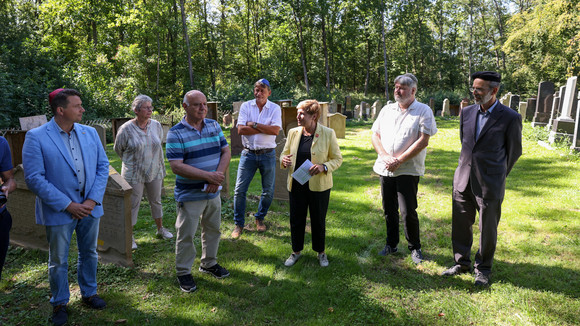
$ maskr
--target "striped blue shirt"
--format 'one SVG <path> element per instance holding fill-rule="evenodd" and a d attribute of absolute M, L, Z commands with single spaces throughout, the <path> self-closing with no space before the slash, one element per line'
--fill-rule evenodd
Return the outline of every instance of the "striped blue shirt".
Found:
<path fill-rule="evenodd" d="M 171 128 L 167 135 L 166 148 L 166 156 L 169 161 L 176 160 L 183 160 L 184 163 L 202 170 L 211 172 L 216 171 L 220 161 L 222 148 L 229 146 L 219 124 L 214 120 L 208 119 L 204 119 L 204 124 L 201 132 L 194 128 L 183 118 L 178 124 Z M 219 191 L 215 193 L 211 193 L 201 192 L 204 186 L 207 182 L 204 180 L 194 180 L 176 175 L 176 184 L 174 194 L 176 201 L 181 202 L 212 199 L 219 195 Z"/>

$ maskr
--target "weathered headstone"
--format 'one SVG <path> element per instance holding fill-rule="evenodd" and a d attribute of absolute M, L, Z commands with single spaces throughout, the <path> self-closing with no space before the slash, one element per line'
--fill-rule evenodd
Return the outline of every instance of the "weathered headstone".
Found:
<path fill-rule="evenodd" d="M 38 115 L 36 116 L 24 117 L 20 117 L 19 119 L 21 127 L 21 130 L 27 131 L 35 128 L 47 123 L 47 120 L 46 115 Z"/>
<path fill-rule="evenodd" d="M 220 102 L 207 102 L 207 114 L 206 118 L 216 120 L 217 122 Z"/>
<path fill-rule="evenodd" d="M 228 113 L 223 116 L 223 124 L 225 127 L 229 127 L 232 123 L 233 122 L 232 115 L 233 114 Z"/>
<path fill-rule="evenodd" d="M 334 130 L 337 138 L 345 138 L 346 122 L 346 116 L 339 113 L 335 113 L 333 114 L 329 114 L 328 117 L 328 127 Z"/>
<path fill-rule="evenodd" d="M 562 103 L 561 99 L 565 92 L 565 86 L 561 86 L 563 87 L 560 87 L 560 91 L 555 93 L 553 98 L 552 109 L 549 120 L 546 127 L 549 130 L 551 130 L 553 125 L 553 121 L 559 116 L 560 112 L 560 108 Z"/>
<path fill-rule="evenodd" d="M 429 100 L 429 106 L 434 113 L 435 111 L 435 100 L 432 96 Z"/>
<path fill-rule="evenodd" d="M 561 100 L 560 114 L 557 118 L 553 120 L 552 127 L 549 140 L 552 142 L 560 138 L 568 138 L 572 141 L 575 124 L 574 119 L 572 119 L 572 113 L 573 109 L 577 104 L 576 96 L 577 92 L 577 76 L 572 76 L 567 81 L 565 91 L 562 95 Z"/>
<path fill-rule="evenodd" d="M 289 129 L 288 125 L 293 122 L 297 122 L 297 111 L 296 107 L 283 107 L 281 108 L 282 114 L 282 129 L 284 130 L 285 134 L 287 134 Z"/>
<path fill-rule="evenodd" d="M 532 125 L 533 127 L 546 125 L 549 119 L 551 112 L 552 99 L 546 99 L 549 97 L 553 97 L 555 90 L 555 84 L 549 81 L 544 81 L 539 83 L 538 87 L 538 91 L 536 105 Z M 549 108 L 545 105 L 548 104 Z"/>
<path fill-rule="evenodd" d="M 378 116 L 380 112 L 382 109 L 382 104 L 380 100 L 377 100 L 373 103 L 370 118 L 373 120 L 375 120 Z"/>
<path fill-rule="evenodd" d="M 525 117 L 527 110 L 527 102 L 519 102 L 518 111 L 522 117 L 522 119 L 525 119 Z"/>
<path fill-rule="evenodd" d="M 443 107 L 442 111 L 441 116 L 449 116 L 451 115 L 450 108 L 450 102 L 448 98 L 445 98 L 443 101 Z"/>
<path fill-rule="evenodd" d="M 352 111 L 352 100 L 351 96 L 346 96 L 345 99 L 345 105 L 344 110 L 347 111 Z"/>
<path fill-rule="evenodd" d="M 98 124 L 93 125 L 101 141 L 103 148 L 106 148 L 106 128 L 104 125 Z"/>
<path fill-rule="evenodd" d="M 232 113 L 239 113 L 239 112 L 241 108 L 241 105 L 245 102 L 241 101 L 237 101 L 232 103 L 233 109 Z"/>
<path fill-rule="evenodd" d="M 333 98 L 329 104 L 329 113 L 337 113 L 337 104 L 335 100 Z"/>
<path fill-rule="evenodd" d="M 354 114 L 353 119 L 360 120 L 361 118 L 361 107 L 360 105 L 356 105 L 354 108 Z"/>
<path fill-rule="evenodd" d="M 320 110 L 320 114 L 318 122 L 326 126 L 327 121 L 327 117 L 329 109 L 329 103 L 327 102 L 319 102 Z"/>
<path fill-rule="evenodd" d="M 275 103 L 278 104 L 281 108 L 286 107 L 291 107 L 292 105 L 292 100 L 290 99 L 286 99 L 282 100 L 279 100 Z"/>
<path fill-rule="evenodd" d="M 521 117 L 528 121 L 532 121 L 534 117 L 535 113 L 535 109 L 537 105 L 537 98 L 528 98 L 527 101 L 527 109 L 524 117 L 523 113 Z"/>
<path fill-rule="evenodd" d="M 360 116 L 356 118 L 360 119 L 358 120 L 367 119 L 368 115 L 370 110 L 369 109 L 368 103 L 364 102 L 366 101 L 361 101 L 360 106 Z"/>
<path fill-rule="evenodd" d="M 517 112 L 518 112 L 520 99 L 520 96 L 518 95 L 512 94 L 514 95 L 510 95 L 509 100 L 509 104 L 508 106 L 513 110 Z"/>
<path fill-rule="evenodd" d="M 167 139 L 167 135 L 169 131 L 172 127 L 171 125 L 166 123 L 163 123 L 161 124 L 163 132 L 163 136 L 162 143 L 164 143 L 165 144 Z"/>
<path fill-rule="evenodd" d="M 111 121 L 112 126 L 113 142 L 115 141 L 118 129 L 125 123 L 130 120 L 132 120 L 132 118 L 112 118 Z"/>
<path fill-rule="evenodd" d="M 114 263 L 126 267 L 133 265 L 131 247 L 132 227 L 130 210 L 131 206 L 130 196 L 132 189 L 120 174 L 119 174 L 110 166 L 109 171 L 109 177 L 103 203 L 104 214 L 101 218 L 97 243 L 100 262 Z M 13 226 L 11 232 L 11 243 L 28 248 L 48 250 L 45 227 L 36 224 L 35 215 L 35 195 L 26 187 L 22 165 L 18 165 L 14 173 L 17 188 L 10 196 L 8 204 L 13 220 Z"/>
<path fill-rule="evenodd" d="M 336 109 L 336 113 L 343 113 L 343 105 L 341 103 L 337 103 Z"/>
<path fill-rule="evenodd" d="M 230 143 L 231 155 L 240 155 L 243 149 L 243 143 L 242 145 L 241 135 L 238 134 L 237 120 L 234 122 L 234 126 L 230 129 Z"/>
<path fill-rule="evenodd" d="M 575 120 L 575 124 L 572 143 L 571 148 L 577 150 L 575 151 L 580 151 L 580 92 L 578 92 L 577 100 L 577 104 L 578 110 L 576 111 Z"/>

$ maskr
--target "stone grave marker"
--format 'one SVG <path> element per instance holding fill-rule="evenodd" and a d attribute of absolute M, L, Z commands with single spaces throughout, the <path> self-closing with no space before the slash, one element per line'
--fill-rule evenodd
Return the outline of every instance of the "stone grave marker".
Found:
<path fill-rule="evenodd" d="M 373 120 L 375 120 L 378 116 L 380 112 L 382 109 L 382 104 L 380 100 L 377 100 L 373 103 L 370 118 Z"/>
<path fill-rule="evenodd" d="M 513 110 L 517 112 L 518 112 L 519 107 L 520 97 L 519 95 L 514 94 L 509 97 L 509 104 L 508 106 Z"/>
<path fill-rule="evenodd" d="M 281 108 L 286 107 L 291 107 L 292 105 L 292 100 L 290 99 L 283 99 L 285 100 L 280 100 L 276 102 Z"/>
<path fill-rule="evenodd" d="M 337 104 L 335 100 L 333 98 L 329 104 L 329 113 L 337 113 Z"/>
<path fill-rule="evenodd" d="M 345 105 L 344 110 L 347 111 L 351 111 L 352 105 L 352 100 L 351 96 L 346 96 L 345 99 Z"/>
<path fill-rule="evenodd" d="M 106 128 L 104 125 L 100 124 L 93 125 L 93 126 L 97 132 L 98 135 L 101 141 L 103 148 L 107 149 L 106 148 Z"/>
<path fill-rule="evenodd" d="M 122 125 L 128 121 L 132 120 L 132 118 L 112 118 L 111 121 L 112 126 L 113 142 L 114 142 L 116 138 L 117 132 L 121 125 Z"/>
<path fill-rule="evenodd" d="M 554 94 L 551 113 L 546 128 L 551 131 L 553 125 L 553 121 L 559 116 L 560 112 L 562 96 L 564 95 L 565 91 L 565 86 L 561 86 L 563 87 L 560 87 L 560 91 L 558 91 Z"/>
<path fill-rule="evenodd" d="M 334 130 L 337 138 L 341 138 L 344 139 L 345 137 L 346 121 L 346 116 L 339 113 L 328 114 L 328 127 Z"/>
<path fill-rule="evenodd" d="M 551 109 L 552 99 L 547 100 L 548 97 L 553 97 L 555 90 L 555 86 L 553 82 L 547 81 L 543 81 L 538 84 L 538 91 L 536 99 L 536 105 L 533 118 L 532 126 L 542 126 L 546 125 L 549 120 L 549 117 L 551 113 Z M 545 105 L 548 103 L 549 104 L 549 108 Z"/>
<path fill-rule="evenodd" d="M 432 96 L 429 100 L 429 106 L 434 113 L 435 111 L 435 100 Z"/>
<path fill-rule="evenodd" d="M 568 138 L 572 140 L 574 131 L 575 123 L 574 119 L 572 119 L 572 113 L 573 109 L 577 104 L 576 98 L 577 92 L 577 77 L 573 76 L 568 79 L 566 84 L 565 91 L 562 95 L 560 111 L 560 115 L 555 119 L 553 120 L 552 127 L 550 134 L 550 143 L 560 138 Z"/>
<path fill-rule="evenodd" d="M 443 101 L 443 107 L 442 111 L 441 116 L 449 116 L 451 115 L 450 108 L 450 102 L 448 98 L 445 98 Z"/>
<path fill-rule="evenodd" d="M 46 115 L 36 115 L 38 116 L 21 117 L 19 118 L 21 129 L 22 130 L 27 131 L 43 125 L 43 124 L 47 123 L 47 120 Z"/>
<path fill-rule="evenodd" d="M 226 127 L 232 126 L 231 125 L 233 121 L 232 116 L 232 114 L 228 113 L 223 116 L 223 125 Z"/>
<path fill-rule="evenodd" d="M 329 109 L 329 103 L 327 102 L 319 102 L 320 109 L 320 113 L 318 122 L 326 126 L 327 122 L 327 117 Z"/>
<path fill-rule="evenodd" d="M 218 114 L 220 103 L 220 102 L 207 102 L 207 114 L 206 118 L 216 120 L 216 122 L 218 118 Z"/>
<path fill-rule="evenodd" d="M 533 121 L 533 120 L 535 113 L 535 109 L 537 105 L 537 98 L 532 97 L 527 99 L 527 109 L 525 113 L 525 117 L 522 113 L 522 118 L 528 121 Z"/>
<path fill-rule="evenodd" d="M 580 151 L 580 96 L 580 92 L 578 92 L 577 101 L 577 107 L 579 108 L 576 112 L 575 119 L 575 124 L 572 143 L 571 148 L 577 150 L 575 151 Z"/>
<path fill-rule="evenodd" d="M 243 143 L 242 145 L 241 135 L 238 134 L 237 119 L 233 126 L 230 130 L 230 144 L 231 155 L 240 155 L 243 149 Z"/>
<path fill-rule="evenodd" d="M 282 118 L 282 129 L 284 130 L 285 134 L 287 134 L 289 129 L 288 125 L 293 122 L 297 122 L 297 111 L 296 107 L 283 107 L 281 108 Z"/>
<path fill-rule="evenodd" d="M 525 115 L 527 111 L 527 102 L 519 102 L 518 111 L 522 117 L 522 119 L 525 119 Z"/>
<path fill-rule="evenodd" d="M 361 111 L 361 107 L 360 105 L 356 105 L 354 108 L 354 114 L 353 119 L 360 120 L 361 120 L 362 116 Z"/>
<path fill-rule="evenodd" d="M 131 205 L 130 198 L 132 189 L 122 176 L 110 166 L 106 191 L 103 201 L 104 214 L 101 218 L 97 243 L 98 247 L 99 261 L 106 263 L 114 263 L 121 266 L 128 267 L 133 266 L 131 246 L 132 228 L 130 209 Z M 9 197 L 8 208 L 13 218 L 13 226 L 10 239 L 11 243 L 27 248 L 48 250 L 45 227 L 36 224 L 35 213 L 35 195 L 26 187 L 22 165 L 18 165 L 15 170 L 15 180 L 18 188 Z"/>
<path fill-rule="evenodd" d="M 241 105 L 245 102 L 241 101 L 237 101 L 232 103 L 233 109 L 233 111 L 231 112 L 235 113 L 239 112 L 241 108 Z"/>

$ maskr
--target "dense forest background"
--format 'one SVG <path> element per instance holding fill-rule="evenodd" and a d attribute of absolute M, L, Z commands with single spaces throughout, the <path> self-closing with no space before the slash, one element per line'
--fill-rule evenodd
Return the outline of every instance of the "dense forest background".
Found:
<path fill-rule="evenodd" d="M 140 93 L 151 95 L 158 113 L 170 113 L 178 109 L 184 92 L 193 88 L 205 91 L 209 100 L 222 101 L 222 108 L 228 108 L 232 101 L 251 99 L 252 82 L 263 77 L 269 79 L 273 88 L 271 99 L 302 99 L 308 97 L 342 102 L 346 94 L 357 100 L 389 99 L 392 95 L 392 80 L 399 74 L 412 71 L 419 79 L 419 98 L 451 98 L 452 102 L 468 95 L 470 73 L 479 70 L 498 70 L 504 75 L 504 89 L 525 96 L 535 95 L 538 82 L 548 80 L 560 84 L 580 71 L 580 4 L 579 0 L 310 0 L 24 0 L 0 0 L 0 128 L 17 126 L 17 117 L 39 114 L 49 114 L 46 94 L 57 87 L 72 87 L 82 91 L 88 118 L 125 116 L 133 98 Z"/>

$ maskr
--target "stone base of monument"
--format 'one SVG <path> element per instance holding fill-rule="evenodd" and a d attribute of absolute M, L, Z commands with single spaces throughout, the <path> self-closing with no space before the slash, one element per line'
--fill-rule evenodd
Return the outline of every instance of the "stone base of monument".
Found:
<path fill-rule="evenodd" d="M 559 118 L 554 120 L 552 126 L 552 130 L 550 131 L 549 140 L 550 144 L 560 140 L 569 139 L 569 142 L 573 140 L 575 124 L 575 121 L 572 119 Z"/>
<path fill-rule="evenodd" d="M 573 135 L 565 133 L 555 132 L 551 131 L 549 135 L 548 141 L 550 144 L 554 144 L 555 142 L 568 141 L 572 142 Z"/>
<path fill-rule="evenodd" d="M 131 205 L 130 199 L 132 188 L 116 170 L 110 166 L 108 183 L 103 201 L 104 214 L 101 218 L 99 227 L 98 244 L 99 261 L 103 263 L 112 263 L 126 267 L 133 266 L 131 245 L 132 229 L 130 209 Z M 35 195 L 26 187 L 22 165 L 18 165 L 14 171 L 17 188 L 10 196 L 7 206 L 13 218 L 13 224 L 10 236 L 10 242 L 15 245 L 35 249 L 48 250 L 45 227 L 36 224 L 35 213 Z"/>

